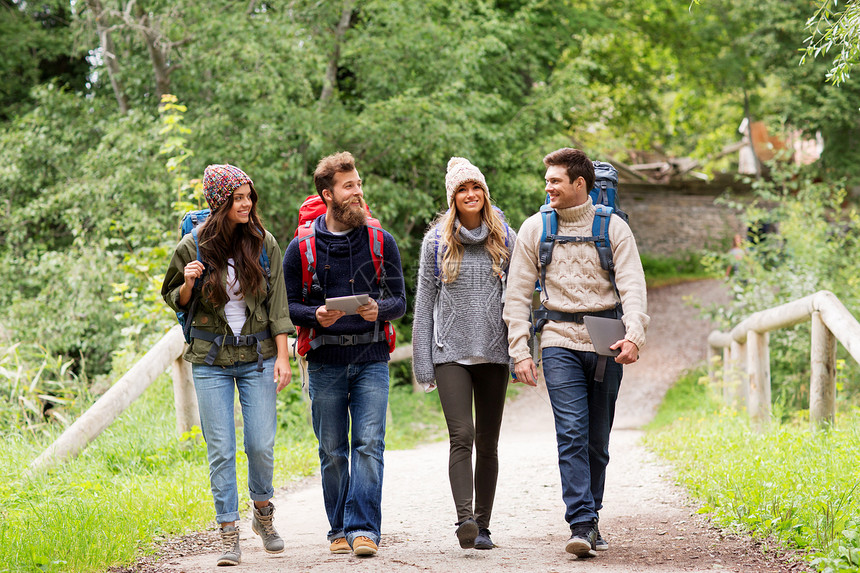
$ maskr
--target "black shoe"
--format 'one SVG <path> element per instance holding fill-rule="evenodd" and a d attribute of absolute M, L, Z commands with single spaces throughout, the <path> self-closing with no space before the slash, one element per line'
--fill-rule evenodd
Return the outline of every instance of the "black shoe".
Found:
<path fill-rule="evenodd" d="M 584 523 L 578 523 L 571 526 L 571 530 L 572 534 L 565 546 L 565 551 L 580 557 L 591 557 L 596 555 L 595 546 L 595 542 L 597 535 L 597 531 L 594 522 L 586 522 Z"/>
<path fill-rule="evenodd" d="M 479 528 L 479 532 L 474 542 L 474 548 L 480 550 L 488 550 L 494 548 L 495 546 L 490 537 L 490 531 L 486 528 Z"/>
<path fill-rule="evenodd" d="M 594 544 L 594 549 L 597 551 L 605 551 L 609 549 L 609 543 L 602 536 L 596 523 L 595 524 L 595 528 L 596 536 Z"/>
<path fill-rule="evenodd" d="M 472 518 L 469 518 L 457 524 L 458 527 L 455 533 L 459 541 L 460 547 L 466 549 L 475 548 L 475 541 L 479 531 L 476 521 Z"/>

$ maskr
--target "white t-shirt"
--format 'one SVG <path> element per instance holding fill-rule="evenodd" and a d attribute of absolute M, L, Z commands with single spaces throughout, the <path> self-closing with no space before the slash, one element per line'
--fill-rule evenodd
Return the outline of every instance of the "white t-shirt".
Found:
<path fill-rule="evenodd" d="M 240 291 L 240 285 L 237 279 L 234 264 L 234 259 L 228 259 L 226 292 L 227 290 L 228 300 L 225 305 L 225 315 L 234 335 L 240 335 L 246 319 L 246 313 L 247 305 Z"/>

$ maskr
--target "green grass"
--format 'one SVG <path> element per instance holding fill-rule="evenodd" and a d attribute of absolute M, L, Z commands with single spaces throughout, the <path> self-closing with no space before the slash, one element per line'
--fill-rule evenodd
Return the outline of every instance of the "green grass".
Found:
<path fill-rule="evenodd" d="M 786 546 L 797 548 L 822 572 L 860 571 L 860 413 L 856 409 L 839 416 L 836 427 L 826 431 L 810 432 L 807 417 L 800 415 L 791 423 L 772 426 L 763 432 L 754 430 L 743 415 L 720 405 L 711 388 L 701 383 L 702 370 L 685 374 L 668 394 L 656 420 L 649 427 L 646 442 L 653 449 L 671 461 L 677 467 L 680 481 L 702 503 L 701 512 L 710 514 L 719 526 L 741 529 L 761 539 L 775 539 Z"/>
<path fill-rule="evenodd" d="M 60 432 L 59 427 L 36 437 L 13 428 L 0 435 L 5 445 L 0 456 L 0 572 L 93 572 L 130 563 L 143 554 L 154 552 L 160 539 L 214 526 L 205 447 L 198 429 L 182 437 L 176 435 L 171 380 L 164 374 L 115 422 L 75 459 L 29 478 L 24 477 L 25 468 Z M 279 427 L 275 447 L 275 484 L 276 488 L 318 471 L 317 443 L 311 430 L 309 404 L 296 374 L 293 384 L 278 396 Z M 390 417 L 386 439 L 389 449 L 405 448 L 445 436 L 444 421 L 437 396 L 412 393 L 410 386 L 393 386 L 390 395 Z M 240 447 L 237 453 L 240 507 L 247 506 L 247 461 Z"/>
<path fill-rule="evenodd" d="M 690 252 L 671 257 L 642 254 L 640 256 L 648 288 L 654 288 L 715 277 L 705 269 L 701 261 L 701 254 Z"/>

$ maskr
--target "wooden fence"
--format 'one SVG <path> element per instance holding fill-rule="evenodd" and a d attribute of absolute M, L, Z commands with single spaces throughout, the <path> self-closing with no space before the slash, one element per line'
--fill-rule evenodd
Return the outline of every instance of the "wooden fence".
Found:
<path fill-rule="evenodd" d="M 30 463 L 28 471 L 32 472 L 47 467 L 75 456 L 103 431 L 168 368 L 172 369 L 177 431 L 180 435 L 200 425 L 196 395 L 194 391 L 190 365 L 181 357 L 186 347 L 180 325 L 176 325 L 166 334 L 124 375 L 79 418 L 61 434 L 59 438 Z M 412 358 L 412 344 L 406 344 L 396 349 L 391 355 L 391 363 Z M 295 359 L 293 341 L 289 340 L 290 354 Z"/>
<path fill-rule="evenodd" d="M 737 388 L 743 391 L 749 415 L 757 422 L 769 420 L 771 415 L 771 392 L 769 348 L 769 331 L 790 327 L 811 319 L 811 358 L 810 419 L 813 427 L 832 423 L 835 417 L 836 371 L 836 340 L 840 342 L 855 360 L 860 364 L 860 324 L 832 292 L 819 291 L 814 294 L 776 307 L 754 313 L 738 324 L 730 332 L 712 331 L 709 336 L 709 373 L 712 380 L 716 379 L 716 366 L 722 354 L 723 374 L 723 397 L 728 401 L 733 400 L 732 389 Z"/>

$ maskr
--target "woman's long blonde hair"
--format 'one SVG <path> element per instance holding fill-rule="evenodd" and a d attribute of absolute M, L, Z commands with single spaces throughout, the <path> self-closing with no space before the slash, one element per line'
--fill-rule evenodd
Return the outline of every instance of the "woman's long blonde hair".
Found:
<path fill-rule="evenodd" d="M 443 255 L 440 267 L 440 278 L 443 283 L 452 283 L 458 278 L 463 255 L 464 247 L 459 237 L 460 229 L 462 225 L 456 216 L 456 204 L 438 216 L 431 227 L 438 227 L 440 240 L 438 248 L 443 249 Z M 481 214 L 482 221 L 488 228 L 488 236 L 485 244 L 485 248 L 493 264 L 492 273 L 497 276 L 503 271 L 510 259 L 510 251 L 506 244 L 507 233 L 502 215 L 492 204 L 486 191 L 483 191 L 484 203 Z"/>

